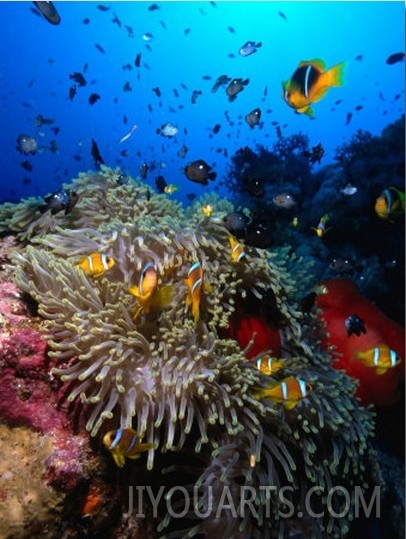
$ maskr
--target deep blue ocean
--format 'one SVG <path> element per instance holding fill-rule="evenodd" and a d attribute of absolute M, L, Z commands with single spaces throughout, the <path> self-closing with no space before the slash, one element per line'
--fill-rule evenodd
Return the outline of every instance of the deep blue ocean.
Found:
<path fill-rule="evenodd" d="M 335 148 L 349 139 L 360 128 L 379 135 L 384 127 L 404 114 L 404 62 L 386 64 L 389 55 L 405 50 L 404 2 L 166 2 L 55 2 L 61 22 L 53 26 L 39 12 L 33 2 L 0 2 L 1 39 L 0 43 L 1 169 L 0 202 L 15 201 L 28 196 L 45 196 L 77 176 L 79 172 L 95 169 L 90 150 L 94 138 L 106 164 L 137 178 L 142 163 L 153 164 L 145 183 L 152 185 L 157 174 L 180 188 L 172 197 L 188 202 L 186 194 L 200 195 L 215 187 L 226 194 L 221 184 L 227 173 L 231 157 L 238 148 L 260 144 L 269 147 L 277 140 L 276 126 L 286 136 L 301 132 L 309 137 L 310 146 L 322 142 L 325 152 L 322 164 L 333 162 Z M 282 81 L 289 79 L 301 61 L 322 58 L 328 68 L 342 61 L 346 62 L 345 85 L 332 89 L 313 107 L 315 119 L 297 113 L 282 100 Z M 203 158 L 217 173 L 217 180 L 206 187 L 189 181 L 182 172 L 186 163 Z M 223 86 L 215 93 L 210 90 L 221 74 L 250 81 L 231 103 Z M 17 139 L 20 133 L 34 137 L 38 145 L 37 154 L 26 156 L 16 151 Z M 262 127 L 250 129 L 243 116 L 260 106 Z M 168 121 L 180 130 L 174 138 L 165 138 L 156 131 Z M 80 72 L 86 80 L 86 86 L 76 85 L 76 95 L 70 99 L 69 92 L 75 81 L 69 76 Z M 262 44 L 255 53 L 244 57 L 238 51 L 248 41 Z M 138 127 L 127 141 L 118 143 L 134 124 Z M 185 144 L 189 152 L 183 159 L 176 154 Z M 54 122 L 37 126 L 39 116 Z M 91 106 L 88 98 L 96 93 L 100 98 Z M 194 91 L 199 91 L 195 103 L 191 99 Z"/>

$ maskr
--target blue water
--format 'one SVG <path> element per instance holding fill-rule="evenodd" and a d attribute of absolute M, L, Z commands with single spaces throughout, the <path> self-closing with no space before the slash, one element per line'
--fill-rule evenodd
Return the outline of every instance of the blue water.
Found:
<path fill-rule="evenodd" d="M 1 201 L 48 194 L 84 171 L 95 168 L 90 154 L 91 138 L 95 139 L 105 163 L 113 168 L 118 166 L 136 178 L 142 163 L 155 161 L 160 166 L 150 173 L 146 182 L 152 185 L 158 173 L 181 189 L 173 196 L 185 200 L 188 193 L 199 195 L 221 183 L 227 172 L 231 156 L 239 147 L 262 144 L 270 148 L 277 138 L 274 122 L 278 122 L 285 136 L 301 131 L 308 136 L 311 146 L 322 142 L 325 149 L 324 164 L 334 161 L 334 150 L 360 128 L 378 135 L 387 124 L 404 114 L 404 62 L 386 65 L 388 55 L 405 49 L 404 2 L 157 2 L 159 9 L 149 11 L 152 2 L 105 2 L 106 11 L 99 10 L 97 2 L 55 2 L 62 21 L 55 27 L 33 11 L 34 2 L 1 2 L 0 81 L 1 124 L 0 137 Z M 345 60 L 347 64 L 345 86 L 330 89 L 326 97 L 314 105 L 315 119 L 295 113 L 282 99 L 282 81 L 290 78 L 300 61 L 321 57 L 329 67 Z M 182 170 L 187 162 L 203 158 L 219 175 L 207 188 L 188 181 Z M 249 78 L 249 83 L 234 102 L 229 102 L 223 87 L 213 94 L 210 89 L 219 75 Z M 35 155 L 25 157 L 16 150 L 16 138 L 22 133 L 35 137 L 41 150 Z M 68 94 L 73 82 L 68 75 L 77 71 L 84 74 L 87 84 L 69 101 Z M 263 128 L 250 129 L 243 117 L 255 107 L 261 107 Z M 155 130 L 168 121 L 180 128 L 174 139 L 163 138 Z M 238 55 L 239 48 L 249 40 L 263 43 L 257 52 L 247 57 Z M 39 114 L 55 120 L 53 124 L 36 127 L 35 119 Z M 135 123 L 139 127 L 125 143 L 118 142 Z M 184 143 L 190 150 L 183 160 L 176 154 Z M 87 102 L 92 92 L 102 96 L 93 106 Z M 190 103 L 193 90 L 202 91 L 195 104 Z M 26 171 L 20 164 L 28 159 L 33 171 Z M 142 55 L 139 69 L 133 64 L 138 53 Z M 56 140 L 57 152 L 50 152 L 51 140 Z M 151 90 L 158 86 L 162 93 L 161 99 Z M 146 42 L 142 36 L 148 32 L 154 37 Z M 219 133 L 213 135 L 213 126 L 221 124 Z M 131 92 L 122 90 L 126 82 L 130 82 Z M 350 124 L 345 125 L 348 112 L 353 114 Z M 105 53 L 99 51 L 94 44 L 100 44 Z M 226 122 L 226 110 L 233 125 Z M 112 21 L 116 15 L 122 25 Z M 129 63 L 132 70 L 122 70 Z M 131 26 L 132 37 L 125 25 Z"/>

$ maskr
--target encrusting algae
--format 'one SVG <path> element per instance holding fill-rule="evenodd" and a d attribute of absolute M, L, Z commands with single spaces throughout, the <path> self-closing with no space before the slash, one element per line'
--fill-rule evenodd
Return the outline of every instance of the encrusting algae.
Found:
<path fill-rule="evenodd" d="M 371 414 L 354 400 L 355 384 L 343 373 L 330 367 L 331 357 L 319 348 L 314 332 L 315 320 L 311 315 L 304 317 L 293 303 L 295 285 L 273 253 L 244 245 L 245 257 L 232 257 L 229 235 L 221 220 L 232 205 L 214 197 L 196 203 L 184 213 L 180 205 L 117 172 L 102 166 L 101 172 L 82 174 L 68 186 L 78 194 L 79 200 L 69 215 L 35 212 L 34 200 L 0 207 L 0 218 L 3 228 L 30 242 L 23 254 L 14 253 L 15 277 L 19 287 L 37 301 L 51 355 L 59 364 L 50 374 L 67 384 L 67 400 L 82 404 L 89 432 L 101 439 L 113 429 L 133 429 L 145 445 L 139 460 L 152 470 L 162 453 L 187 451 L 196 455 L 192 481 L 186 486 L 190 491 L 197 487 L 203 508 L 212 493 L 213 511 L 205 519 L 194 518 L 187 529 L 178 530 L 168 513 L 157 529 L 160 534 L 169 526 L 169 537 L 192 537 L 200 534 L 231 538 L 287 537 L 296 529 L 307 530 L 308 537 L 343 537 L 353 516 L 354 485 L 367 486 L 367 447 L 373 429 Z M 283 365 L 270 375 L 262 373 L 228 333 L 230 316 L 249 296 L 260 300 L 270 291 L 274 295 L 280 323 Z M 325 510 L 323 518 L 312 518 L 305 511 L 305 495 L 312 486 L 318 487 L 312 497 L 312 510 L 318 514 L 326 507 L 328 490 L 337 485 L 349 490 L 352 509 L 341 519 Z M 312 389 L 290 407 L 265 396 L 267 387 L 280 384 L 285 379 L 303 380 Z M 154 271 L 151 282 L 155 291 L 171 289 L 169 300 L 148 309 L 142 285 L 145 267 Z M 115 262 L 93 276 L 76 265 L 97 253 Z M 296 511 L 306 515 L 300 520 L 279 517 L 289 509 L 270 487 L 293 487 L 286 494 Z M 254 511 L 239 511 L 242 486 L 255 488 Z M 225 484 L 230 490 L 237 512 L 222 497 Z M 188 281 L 198 261 L 200 285 Z M 209 217 L 202 209 L 209 201 L 213 209 Z M 223 505 L 220 519 L 215 512 Z"/>

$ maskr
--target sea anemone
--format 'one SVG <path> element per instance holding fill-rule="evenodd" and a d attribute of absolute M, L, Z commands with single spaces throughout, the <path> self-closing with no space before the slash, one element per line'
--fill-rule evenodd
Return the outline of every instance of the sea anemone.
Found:
<path fill-rule="evenodd" d="M 192 522 L 182 537 L 213 533 L 227 537 L 282 537 L 295 527 L 312 529 L 312 537 L 339 536 L 348 527 L 351 511 L 342 519 L 327 514 L 323 519 L 303 518 L 302 524 L 280 518 L 281 498 L 260 491 L 260 487 L 292 487 L 290 498 L 295 510 L 304 510 L 305 492 L 314 485 L 323 491 L 314 497 L 316 508 L 325 505 L 328 488 L 338 485 L 349 488 L 366 483 L 366 449 L 372 430 L 371 415 L 354 400 L 355 385 L 346 375 L 331 368 L 329 355 L 320 349 L 313 328 L 317 318 L 304 318 L 292 300 L 296 284 L 267 251 L 245 246 L 246 257 L 237 263 L 232 260 L 226 229 L 222 225 L 221 213 L 207 217 L 200 211 L 197 217 L 186 217 L 179 205 L 135 181 L 119 182 L 119 172 L 104 168 L 100 173 L 83 174 L 68 187 L 79 194 L 79 201 L 70 215 L 41 216 L 48 223 L 45 230 L 35 214 L 31 225 L 20 205 L 24 227 L 9 214 L 5 226 L 32 242 L 23 253 L 13 255 L 17 284 L 38 302 L 38 312 L 45 320 L 44 331 L 55 365 L 50 374 L 67 384 L 67 400 L 82 403 L 91 435 L 103 436 L 110 426 L 135 428 L 146 441 L 156 445 L 148 453 L 147 467 L 152 470 L 157 454 L 186 450 L 195 452 L 198 465 L 191 484 L 201 490 L 204 503 L 212 486 L 215 508 L 222 504 L 222 488 L 227 484 L 237 506 L 242 485 L 261 492 L 255 500 L 256 514 L 234 516 L 229 509 L 218 518 L 214 512 L 206 519 Z M 270 289 L 275 300 L 279 323 L 281 356 L 286 359 L 286 368 L 271 378 L 260 373 L 229 333 L 229 318 L 248 297 L 261 301 Z M 152 261 L 158 272 L 158 287 L 169 286 L 173 292 L 170 304 L 148 313 L 139 310 L 139 301 L 127 289 L 138 282 L 143 268 Z M 290 376 L 304 378 L 314 390 L 291 411 L 273 401 L 256 399 L 256 389 Z M 196 323 L 186 300 L 188 290 L 185 280 L 191 265 L 198 260 L 202 265 L 205 284 Z M 98 278 L 90 276 L 76 266 L 79 258 L 101 252 L 114 259 L 115 265 Z M 165 518 L 160 529 L 165 529 L 171 519 Z M 179 537 L 180 531 L 171 531 L 170 536 Z"/>

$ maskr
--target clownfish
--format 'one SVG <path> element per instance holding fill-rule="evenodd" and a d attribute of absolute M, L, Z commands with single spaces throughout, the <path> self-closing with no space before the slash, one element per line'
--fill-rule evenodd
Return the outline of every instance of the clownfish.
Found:
<path fill-rule="evenodd" d="M 326 215 L 322 216 L 316 228 L 315 227 L 311 227 L 312 230 L 315 230 L 316 233 L 319 238 L 323 237 L 326 233 L 326 232 L 332 228 L 333 227 L 327 228 L 326 229 L 326 224 L 329 220 L 330 218 L 328 214 L 324 214 Z"/>
<path fill-rule="evenodd" d="M 197 324 L 200 316 L 200 302 L 203 295 L 204 289 L 209 290 L 212 288 L 208 285 L 204 284 L 203 275 L 203 269 L 200 262 L 197 261 L 189 267 L 188 276 L 185 281 L 188 287 L 188 294 L 186 300 L 186 305 L 192 305 L 192 314 L 194 319 L 194 323 Z"/>
<path fill-rule="evenodd" d="M 375 205 L 375 212 L 379 218 L 393 223 L 398 217 L 404 213 L 405 209 L 405 192 L 391 186 L 384 190 L 376 200 Z"/>
<path fill-rule="evenodd" d="M 259 388 L 255 396 L 258 399 L 267 398 L 277 403 L 282 403 L 287 410 L 290 410 L 294 408 L 300 400 L 308 396 L 312 392 L 312 387 L 303 380 L 293 377 L 289 377 L 277 383 L 273 383 L 269 386 L 265 388 Z"/>
<path fill-rule="evenodd" d="M 269 354 L 263 354 L 255 360 L 255 364 L 257 369 L 261 372 L 266 375 L 271 375 L 275 373 L 281 369 L 285 367 L 285 362 L 282 358 L 281 360 L 276 357 L 273 357 Z"/>
<path fill-rule="evenodd" d="M 232 260 L 236 262 L 240 262 L 246 255 L 243 245 L 237 241 L 237 240 L 234 236 L 230 235 L 228 236 L 229 240 L 231 249 L 231 254 Z"/>
<path fill-rule="evenodd" d="M 326 67 L 324 61 L 319 59 L 315 59 L 310 61 L 302 61 L 289 80 L 283 82 L 283 91 L 282 96 L 286 103 L 298 113 L 303 113 L 313 118 L 313 112 L 310 105 L 322 99 L 330 87 L 335 87 L 343 85 L 344 81 L 344 61 L 326 71 Z"/>
<path fill-rule="evenodd" d="M 148 451 L 156 447 L 155 443 L 141 443 L 137 432 L 129 427 L 124 429 L 121 429 L 110 431 L 103 437 L 103 443 L 105 446 L 111 453 L 117 466 L 123 467 L 125 463 L 125 458 L 136 459 L 140 457 L 140 453 Z"/>
<path fill-rule="evenodd" d="M 355 355 L 356 358 L 361 360 L 368 367 L 376 368 L 376 375 L 383 375 L 388 369 L 393 368 L 400 364 L 401 360 L 395 351 L 385 344 L 380 344 L 379 346 L 368 349 L 364 351 L 358 352 Z"/>
<path fill-rule="evenodd" d="M 86 257 L 79 259 L 75 265 L 75 269 L 81 269 L 88 275 L 94 277 L 98 277 L 102 275 L 114 266 L 115 262 L 113 258 L 106 255 L 102 253 L 94 253 Z"/>
<path fill-rule="evenodd" d="M 158 291 L 158 273 L 153 263 L 149 261 L 144 267 L 141 273 L 139 284 L 128 288 L 128 291 L 133 295 L 139 299 L 140 305 L 134 316 L 134 319 L 138 317 L 142 310 L 147 314 L 152 311 L 160 310 L 166 307 L 170 302 L 172 295 L 172 287 L 168 285 L 161 287 Z"/>

